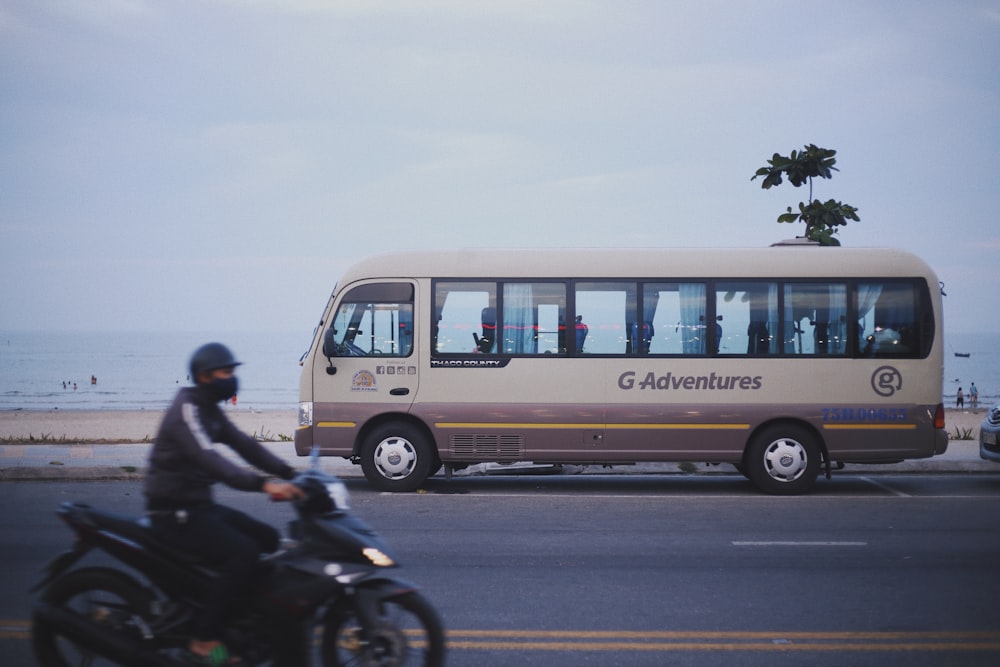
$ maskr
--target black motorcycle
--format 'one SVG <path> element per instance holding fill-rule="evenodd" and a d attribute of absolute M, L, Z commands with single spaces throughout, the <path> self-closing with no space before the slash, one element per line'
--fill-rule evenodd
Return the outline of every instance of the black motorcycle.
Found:
<path fill-rule="evenodd" d="M 293 482 L 305 491 L 304 498 L 293 502 L 298 516 L 289 523 L 289 536 L 279 551 L 261 559 L 254 586 L 245 592 L 239 612 L 223 638 L 232 655 L 245 665 L 301 666 L 436 667 L 445 664 L 444 628 L 435 610 L 414 586 L 389 576 L 388 570 L 398 564 L 372 529 L 349 512 L 347 488 L 339 479 L 314 469 L 298 475 Z M 209 582 L 218 574 L 208 565 L 157 542 L 146 519 L 100 511 L 84 504 L 67 502 L 56 513 L 76 534 L 72 549 L 54 559 L 33 591 L 44 590 L 32 618 L 32 639 L 36 660 L 44 667 L 61 667 L 115 664 L 143 667 L 190 665 L 187 649 Z M 73 567 L 86 553 L 101 550 L 130 568 L 98 566 Z"/>

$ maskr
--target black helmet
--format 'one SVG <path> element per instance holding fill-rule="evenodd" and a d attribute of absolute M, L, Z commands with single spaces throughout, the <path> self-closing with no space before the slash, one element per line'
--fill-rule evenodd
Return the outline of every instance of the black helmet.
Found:
<path fill-rule="evenodd" d="M 242 363 L 237 361 L 229 348 L 220 343 L 214 342 L 200 346 L 192 355 L 189 366 L 190 373 L 193 380 L 201 373 L 218 369 L 238 366 Z"/>

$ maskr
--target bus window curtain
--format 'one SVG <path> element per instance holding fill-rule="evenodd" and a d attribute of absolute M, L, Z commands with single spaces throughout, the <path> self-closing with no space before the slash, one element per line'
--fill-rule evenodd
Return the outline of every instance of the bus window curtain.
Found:
<path fill-rule="evenodd" d="M 654 334 L 653 323 L 659 299 L 659 293 L 648 293 L 644 294 L 643 305 L 643 332 L 642 336 L 644 344 L 644 349 L 645 353 L 650 353 Z"/>
<path fill-rule="evenodd" d="M 829 289 L 829 304 L 828 353 L 832 355 L 840 355 L 846 353 L 846 286 L 842 284 L 830 284 Z"/>
<path fill-rule="evenodd" d="M 750 309 L 750 323 L 748 327 L 748 338 L 747 355 L 752 356 L 777 353 L 778 347 L 779 315 L 777 305 L 778 287 L 776 283 L 769 283 L 766 295 L 766 303 L 759 303 L 763 294 L 759 292 L 750 295 L 751 304 Z M 764 312 L 760 310 L 764 305 Z"/>
<path fill-rule="evenodd" d="M 867 338 L 874 335 L 874 323 L 871 331 L 866 331 L 864 325 L 864 321 L 871 312 L 881 295 L 882 289 L 882 284 L 866 283 L 858 284 L 857 292 L 858 306 L 858 320 L 857 327 L 858 337 L 857 348 L 859 352 L 867 351 L 868 342 Z"/>
<path fill-rule="evenodd" d="M 533 301 L 533 293 L 531 284 L 518 283 L 504 284 L 503 299 L 503 330 L 504 352 L 510 354 L 537 354 L 537 340 L 535 328 Z"/>
<path fill-rule="evenodd" d="M 679 327 L 682 337 L 682 354 L 698 355 L 706 353 L 706 288 L 704 284 L 698 283 L 683 283 L 679 285 L 681 320 Z"/>

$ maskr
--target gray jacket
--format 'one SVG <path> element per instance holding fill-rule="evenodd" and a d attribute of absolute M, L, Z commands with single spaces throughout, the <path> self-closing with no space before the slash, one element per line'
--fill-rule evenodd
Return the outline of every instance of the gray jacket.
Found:
<path fill-rule="evenodd" d="M 274 476 L 289 480 L 296 471 L 254 439 L 241 431 L 225 416 L 218 404 L 197 386 L 182 388 L 165 414 L 150 454 L 144 489 L 148 511 L 174 510 L 212 504 L 212 485 L 219 481 L 238 490 L 260 491 L 267 477 L 233 463 L 216 450 L 222 445 L 229 446 L 251 465 Z"/>

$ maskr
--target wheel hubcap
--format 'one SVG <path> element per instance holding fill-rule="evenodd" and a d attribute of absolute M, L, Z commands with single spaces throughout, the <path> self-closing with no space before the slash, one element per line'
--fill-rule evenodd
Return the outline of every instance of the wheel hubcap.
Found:
<path fill-rule="evenodd" d="M 775 441 L 768 446 L 764 454 L 764 461 L 766 470 L 771 477 L 782 482 L 789 482 L 797 479 L 807 470 L 808 460 L 806 449 L 798 442 L 790 439 L 781 439 Z"/>
<path fill-rule="evenodd" d="M 380 474 L 389 479 L 404 478 L 412 472 L 416 464 L 416 452 L 414 446 L 407 439 L 395 437 L 397 438 L 388 438 L 379 443 L 375 450 L 374 457 L 374 463 Z"/>

